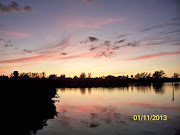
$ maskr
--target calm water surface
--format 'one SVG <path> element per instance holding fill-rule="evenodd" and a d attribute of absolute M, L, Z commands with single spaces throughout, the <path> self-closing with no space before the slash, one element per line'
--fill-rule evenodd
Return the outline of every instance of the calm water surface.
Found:
<path fill-rule="evenodd" d="M 55 104 L 58 115 L 54 119 L 47 122 L 47 126 L 37 132 L 37 135 L 91 135 L 99 134 L 103 135 L 136 134 L 165 134 L 172 135 L 180 133 L 180 83 L 173 84 L 171 83 L 166 83 L 162 85 L 137 86 L 133 86 L 117 88 L 58 88 L 59 102 L 56 102 Z M 133 121 L 133 115 L 140 115 L 167 115 L 168 118 L 167 121 Z"/>

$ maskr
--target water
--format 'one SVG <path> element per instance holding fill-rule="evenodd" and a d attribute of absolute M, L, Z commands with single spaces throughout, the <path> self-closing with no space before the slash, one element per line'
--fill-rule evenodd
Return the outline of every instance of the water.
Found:
<path fill-rule="evenodd" d="M 58 88 L 57 91 L 59 98 L 60 102 L 56 102 L 55 104 L 58 115 L 52 120 L 48 120 L 47 124 L 42 130 L 38 130 L 37 135 L 82 135 L 93 135 L 97 134 L 104 135 L 145 134 L 166 134 L 171 135 L 180 133 L 180 83 L 173 84 L 171 83 L 166 83 L 162 85 L 134 86 L 125 87 L 117 88 Z M 134 115 L 167 115 L 167 120 L 152 121 L 148 120 L 136 121 L 133 118 Z"/>

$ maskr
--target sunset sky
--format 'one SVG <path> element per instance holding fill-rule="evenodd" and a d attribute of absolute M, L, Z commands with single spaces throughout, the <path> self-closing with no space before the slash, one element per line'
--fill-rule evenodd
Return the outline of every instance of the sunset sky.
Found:
<path fill-rule="evenodd" d="M 149 72 L 153 73 L 156 70 L 164 70 L 169 78 L 176 72 L 180 73 L 180 4 L 179 0 L 18 0 L 14 1 L 4 0 L 0 0 L 0 75 L 9 75 L 15 70 L 22 72 L 46 72 L 47 75 L 54 74 L 60 75 L 64 74 L 69 77 L 78 76 L 81 72 L 92 73 L 93 77 L 105 75 L 112 75 L 116 76 L 123 75 L 134 75 L 139 72 Z"/>

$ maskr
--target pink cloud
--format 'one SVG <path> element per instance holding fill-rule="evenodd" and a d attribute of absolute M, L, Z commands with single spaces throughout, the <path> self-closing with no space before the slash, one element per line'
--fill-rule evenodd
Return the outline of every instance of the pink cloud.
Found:
<path fill-rule="evenodd" d="M 118 18 L 120 19 L 116 18 L 107 18 L 103 19 L 93 19 L 91 20 L 95 20 L 90 23 L 87 21 L 82 20 L 78 20 L 78 21 L 67 24 L 68 29 L 69 28 L 71 27 L 80 28 L 99 28 L 104 25 L 116 22 L 119 22 L 123 20 L 124 19 Z"/>
<path fill-rule="evenodd" d="M 64 57 L 60 55 L 60 50 L 62 50 L 66 48 L 70 43 L 70 41 L 71 39 L 69 35 L 66 39 L 65 37 L 61 42 L 54 44 L 46 46 L 43 48 L 41 48 L 33 50 L 26 50 L 31 52 L 32 53 L 28 56 L 30 57 L 24 57 L 24 53 L 27 53 L 25 52 L 20 52 L 13 55 L 14 59 L 8 59 L 0 60 L 0 64 L 6 64 L 21 63 L 36 62 L 40 62 L 48 60 L 52 59 L 50 60 L 52 60 L 56 58 L 62 57 Z"/>
<path fill-rule="evenodd" d="M 40 54 L 42 53 L 37 52 L 34 54 L 38 54 L 36 56 L 32 56 L 20 58 L 11 59 L 7 60 L 2 60 L 1 59 L 0 64 L 6 64 L 21 63 L 37 62 L 41 62 L 49 60 L 58 60 L 67 59 L 82 58 L 95 57 L 96 52 L 91 53 L 87 52 L 82 53 L 80 52 L 73 52 L 72 54 L 64 55 L 60 55 L 60 52 L 59 54 L 57 49 L 57 51 L 52 51 L 51 49 L 53 48 L 49 48 L 50 50 L 49 49 L 47 53 Z M 62 45 L 63 46 L 67 45 L 68 41 L 65 40 L 61 42 L 62 43 L 56 46 L 57 47 L 58 47 Z M 55 47 L 54 45 L 53 47 Z M 38 55 L 39 54 L 41 55 Z"/>
<path fill-rule="evenodd" d="M 9 36 L 15 38 L 21 38 L 19 39 L 31 37 L 31 35 L 27 33 L 22 32 L 8 31 L 4 31 L 3 34 L 5 36 Z"/>
<path fill-rule="evenodd" d="M 140 56 L 127 59 L 118 59 L 121 60 L 125 60 L 129 61 L 142 60 L 151 59 L 157 57 L 166 56 L 175 55 L 179 55 L 180 53 L 180 51 L 176 51 L 178 52 L 165 52 L 154 54 L 144 55 Z"/>
<path fill-rule="evenodd" d="M 34 56 L 22 58 L 12 59 L 8 60 L 4 60 L 0 61 L 0 64 L 7 64 L 18 63 L 29 62 L 44 61 L 52 58 L 53 57 L 55 56 L 53 55 L 37 55 L 39 56 Z"/>
<path fill-rule="evenodd" d="M 62 17 L 58 18 L 57 25 L 57 27 L 61 27 L 62 29 L 62 27 L 67 29 L 78 28 L 99 28 L 105 25 L 113 23 L 120 22 L 126 20 L 123 18 L 116 18 L 100 17 L 102 18 L 93 17 L 77 16 L 73 17 L 75 16 L 60 16 Z"/>

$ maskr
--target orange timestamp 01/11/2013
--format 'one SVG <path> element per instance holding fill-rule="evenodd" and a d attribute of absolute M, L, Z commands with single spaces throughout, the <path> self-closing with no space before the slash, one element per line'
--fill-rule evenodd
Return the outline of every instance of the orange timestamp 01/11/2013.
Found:
<path fill-rule="evenodd" d="M 166 121 L 167 119 L 167 115 L 134 115 L 133 118 L 134 121 Z"/>

